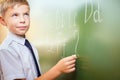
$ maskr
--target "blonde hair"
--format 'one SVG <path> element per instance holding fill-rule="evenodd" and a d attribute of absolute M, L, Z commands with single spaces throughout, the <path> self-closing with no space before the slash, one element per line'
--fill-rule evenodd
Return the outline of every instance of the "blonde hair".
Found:
<path fill-rule="evenodd" d="M 13 7 L 17 4 L 21 5 L 25 5 L 24 4 L 29 6 L 29 4 L 27 0 L 0 0 L 0 15 L 3 16 L 4 16 L 6 11 L 8 10 L 6 9 Z"/>

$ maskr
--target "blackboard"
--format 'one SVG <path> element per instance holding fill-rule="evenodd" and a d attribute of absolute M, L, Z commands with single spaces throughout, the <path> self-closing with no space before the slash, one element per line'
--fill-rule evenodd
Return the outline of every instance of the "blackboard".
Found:
<path fill-rule="evenodd" d="M 65 51 L 63 55 L 66 56 L 73 54 L 76 54 L 78 57 L 76 64 L 76 72 L 64 76 L 63 75 L 61 80 L 119 80 L 120 78 L 120 31 L 119 33 L 120 27 L 120 22 L 119 24 L 120 18 L 120 14 L 119 16 L 120 10 L 120 6 L 119 5 L 120 1 L 116 0 L 107 1 L 101 0 L 85 0 L 84 5 L 79 8 L 78 9 L 75 16 L 77 30 L 73 31 L 73 34 L 75 34 L 72 39 L 69 40 L 65 45 Z"/>
<path fill-rule="evenodd" d="M 40 12 L 36 14 L 38 15 L 42 15 L 38 20 L 43 22 L 42 26 L 44 26 L 44 39 L 43 41 L 46 45 L 38 47 L 38 49 L 40 53 L 40 60 L 42 68 L 46 68 L 46 65 L 44 65 L 45 60 L 47 63 L 46 64 L 53 66 L 59 59 L 71 55 L 76 54 L 78 58 L 77 57 L 76 67 L 76 71 L 70 74 L 64 74 L 60 76 L 57 80 L 120 80 L 120 0 L 67 0 L 69 1 L 63 0 L 53 0 L 46 2 L 41 0 L 40 4 L 41 5 L 37 7 L 40 8 Z M 49 59 L 50 57 L 51 63 L 48 63 Z M 45 56 L 42 56 L 44 52 Z M 42 40 L 40 40 L 41 42 L 42 44 Z M 45 69 L 48 70 L 49 68 Z"/>

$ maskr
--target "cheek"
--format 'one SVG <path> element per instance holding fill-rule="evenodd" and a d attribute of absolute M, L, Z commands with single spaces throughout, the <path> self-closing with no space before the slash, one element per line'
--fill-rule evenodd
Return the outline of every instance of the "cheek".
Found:
<path fill-rule="evenodd" d="M 7 24 L 8 29 L 11 30 L 15 30 L 16 25 L 17 25 L 16 21 L 9 21 Z"/>
<path fill-rule="evenodd" d="M 10 29 L 15 29 L 16 24 L 14 23 L 9 23 L 8 26 Z"/>
<path fill-rule="evenodd" d="M 16 25 L 17 21 L 17 20 L 12 19 L 9 19 L 8 18 L 7 23 L 8 26 L 12 26 Z"/>
<path fill-rule="evenodd" d="M 26 18 L 26 23 L 30 24 L 30 19 L 28 18 Z"/>
<path fill-rule="evenodd" d="M 14 25 L 10 25 L 9 24 L 8 29 L 14 31 L 15 29 Z"/>

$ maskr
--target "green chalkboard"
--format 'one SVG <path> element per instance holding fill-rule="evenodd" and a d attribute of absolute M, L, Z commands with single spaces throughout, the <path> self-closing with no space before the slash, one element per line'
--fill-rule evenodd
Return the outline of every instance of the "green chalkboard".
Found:
<path fill-rule="evenodd" d="M 70 55 L 75 54 L 77 55 L 76 70 L 75 72 L 68 74 L 64 74 L 60 76 L 57 80 L 120 80 L 120 0 L 66 0 L 51 0 L 46 2 L 46 0 L 44 1 L 39 2 L 40 6 L 36 6 L 41 9 L 40 10 L 39 14 L 39 18 L 42 23 L 44 33 L 44 37 L 40 38 L 39 37 L 41 43 L 45 43 L 45 45 L 38 46 L 38 50 L 40 54 L 40 59 L 41 67 L 44 72 L 46 71 L 54 65 L 58 60 L 62 58 Z M 32 10 L 34 10 L 30 12 L 35 12 L 35 10 L 31 9 Z M 41 31 L 42 27 L 40 27 Z M 48 66 L 50 67 L 46 67 L 46 65 Z"/>
<path fill-rule="evenodd" d="M 119 16 L 120 10 L 120 1 L 118 0 L 85 0 L 84 5 L 80 6 L 77 10 L 76 15 L 75 17 L 77 30 L 73 31 L 73 36 L 65 45 L 65 49 L 64 56 L 68 56 L 74 54 L 76 54 L 78 57 L 76 64 L 76 70 L 75 72 L 71 74 L 63 75 L 60 80 L 120 80 L 120 14 Z"/>

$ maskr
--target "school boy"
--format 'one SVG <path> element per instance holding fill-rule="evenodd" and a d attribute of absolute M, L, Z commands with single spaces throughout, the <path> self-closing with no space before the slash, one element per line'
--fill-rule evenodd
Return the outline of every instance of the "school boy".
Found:
<path fill-rule="evenodd" d="M 54 66 L 47 72 L 43 74 L 41 74 L 41 72 L 39 68 L 40 66 L 38 62 L 39 60 L 37 51 L 35 47 L 29 43 L 29 42 L 26 38 L 25 34 L 28 30 L 30 26 L 30 8 L 28 3 L 27 0 L 0 0 L 0 23 L 8 28 L 9 32 L 6 38 L 1 45 L 0 52 L 0 80 L 54 80 L 62 74 L 65 73 L 69 73 L 75 71 L 75 67 L 76 55 L 73 55 L 62 59 Z"/>

